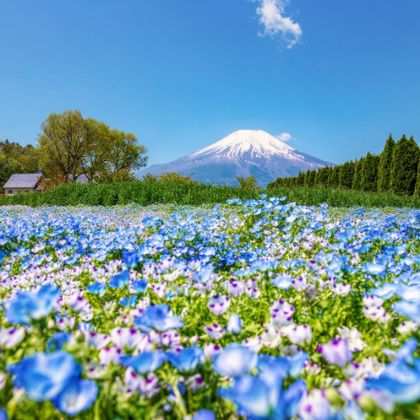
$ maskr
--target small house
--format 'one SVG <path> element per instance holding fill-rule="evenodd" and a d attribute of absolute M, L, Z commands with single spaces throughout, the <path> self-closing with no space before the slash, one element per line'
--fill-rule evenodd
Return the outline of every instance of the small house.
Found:
<path fill-rule="evenodd" d="M 30 174 L 13 174 L 6 183 L 3 187 L 6 195 L 12 195 L 23 192 L 28 192 L 39 191 L 40 183 L 43 177 L 43 173 L 34 173 Z"/>

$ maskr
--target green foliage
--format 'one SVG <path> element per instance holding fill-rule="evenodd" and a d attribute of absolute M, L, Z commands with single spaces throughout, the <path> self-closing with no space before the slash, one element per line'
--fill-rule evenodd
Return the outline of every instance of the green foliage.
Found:
<path fill-rule="evenodd" d="M 374 155 L 370 153 L 355 162 L 351 161 L 332 167 L 326 167 L 301 173 L 296 177 L 280 178 L 269 184 L 269 188 L 305 186 L 306 187 L 322 187 L 348 189 L 373 192 L 377 191 L 384 192 L 388 191 L 408 195 L 413 194 L 416 187 L 417 171 L 417 165 L 420 155 L 419 148 L 412 137 L 408 140 L 404 137 L 396 145 L 391 135 L 390 135 L 380 156 Z"/>
<path fill-rule="evenodd" d="M 330 168 L 328 180 L 328 187 L 333 188 L 338 188 L 339 186 L 340 176 L 339 178 L 340 172 L 340 168 L 338 165 L 337 167 L 331 168 Z"/>
<path fill-rule="evenodd" d="M 381 192 L 388 191 L 390 190 L 391 164 L 392 165 L 393 152 L 395 144 L 394 138 L 390 135 L 387 140 L 383 151 L 380 156 L 380 161 L 378 169 L 378 185 L 377 190 Z"/>
<path fill-rule="evenodd" d="M 394 148 L 393 155 L 391 173 L 391 191 L 397 194 L 403 195 L 406 194 L 410 195 L 414 193 L 416 182 L 420 150 L 412 136 L 408 140 L 405 135 L 397 142 Z"/>
<path fill-rule="evenodd" d="M 361 169 L 361 174 L 360 189 L 364 191 L 369 191 L 373 192 L 377 190 L 378 176 L 379 156 L 371 155 L 373 154 L 369 153 L 364 157 Z"/>
<path fill-rule="evenodd" d="M 39 167 L 39 157 L 35 148 L 31 146 L 22 146 L 17 143 L 10 142 L 7 140 L 3 141 L 0 141 L 0 189 L 13 173 L 33 173 L 38 171 Z"/>
<path fill-rule="evenodd" d="M 320 169 L 316 171 L 315 180 L 315 185 L 318 186 L 328 186 L 328 182 L 330 174 L 331 168 L 327 167 L 323 167 L 325 168 L 320 168 Z"/>
<path fill-rule="evenodd" d="M 256 178 L 252 176 L 246 178 L 244 177 L 237 177 L 237 180 L 241 189 L 258 190 L 259 188 Z"/>
<path fill-rule="evenodd" d="M 306 172 L 305 177 L 304 186 L 307 187 L 313 187 L 315 184 L 316 171 L 314 170 L 309 170 L 311 171 Z"/>
<path fill-rule="evenodd" d="M 356 165 L 354 161 L 349 161 L 340 166 L 339 167 L 339 185 L 341 188 L 350 189 L 352 188 L 352 183 Z"/>
<path fill-rule="evenodd" d="M 57 183 L 73 181 L 83 174 L 87 176 L 89 180 L 102 181 L 121 181 L 133 179 L 133 171 L 146 165 L 146 147 L 137 144 L 137 138 L 132 134 L 110 128 L 105 124 L 90 118 L 84 119 L 79 110 L 70 110 L 60 114 L 51 113 L 42 125 L 42 133 L 38 140 L 41 167 L 49 178 L 57 181 Z"/>
<path fill-rule="evenodd" d="M 416 185 L 415 189 L 415 193 L 413 193 L 417 196 L 420 196 L 420 158 L 419 160 L 417 174 Z"/>
<path fill-rule="evenodd" d="M 14 196 L 0 196 L 0 205 L 14 205 L 18 204 L 34 206 L 49 205 L 61 205 L 65 206 L 76 205 L 116 205 L 137 204 L 142 205 L 163 204 L 195 205 L 221 203 L 233 198 L 250 199 L 258 198 L 262 191 L 252 189 L 206 184 L 195 182 L 182 182 L 154 178 L 146 180 L 139 180 L 128 182 L 110 183 L 74 184 L 62 184 L 52 190 L 41 193 L 21 194 Z M 286 196 L 288 202 L 294 202 L 307 205 L 316 205 L 327 203 L 332 206 L 347 207 L 357 206 L 372 207 L 420 207 L 420 197 L 406 197 L 388 193 L 374 193 L 319 187 L 295 187 L 271 186 L 265 192 L 270 196 Z"/>
<path fill-rule="evenodd" d="M 355 164 L 355 169 L 353 178 L 352 183 L 352 189 L 356 190 L 360 190 L 361 188 L 362 171 L 363 163 L 364 158 L 360 158 Z"/>

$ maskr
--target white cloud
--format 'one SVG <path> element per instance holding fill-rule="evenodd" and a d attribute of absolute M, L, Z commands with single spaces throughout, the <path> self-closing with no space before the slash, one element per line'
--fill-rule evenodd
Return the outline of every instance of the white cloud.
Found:
<path fill-rule="evenodd" d="M 291 140 L 292 139 L 292 135 L 289 133 L 286 132 L 282 133 L 276 136 L 278 139 L 284 142 L 287 142 Z"/>
<path fill-rule="evenodd" d="M 285 7 L 289 0 L 257 0 L 259 4 L 257 11 L 260 23 L 264 26 L 264 30 L 263 34 L 271 36 L 282 35 L 287 41 L 288 48 L 293 47 L 301 38 L 303 33 L 300 25 L 289 17 L 285 16 Z"/>

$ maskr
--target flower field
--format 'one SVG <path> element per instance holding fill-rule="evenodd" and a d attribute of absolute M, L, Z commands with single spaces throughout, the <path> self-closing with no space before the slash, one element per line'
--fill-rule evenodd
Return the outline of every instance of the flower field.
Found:
<path fill-rule="evenodd" d="M 227 204 L 210 207 L 149 208 L 131 207 L 98 208 L 92 207 L 0 207 L 0 418 L 32 419 L 60 419 L 69 416 L 90 419 L 232 419 L 236 418 L 307 419 L 419 418 L 420 406 L 420 354 L 418 345 L 420 317 L 420 216 L 415 209 L 382 210 L 332 209 L 327 206 L 309 207 L 285 203 L 282 199 L 263 197 L 257 200 L 230 200 Z"/>

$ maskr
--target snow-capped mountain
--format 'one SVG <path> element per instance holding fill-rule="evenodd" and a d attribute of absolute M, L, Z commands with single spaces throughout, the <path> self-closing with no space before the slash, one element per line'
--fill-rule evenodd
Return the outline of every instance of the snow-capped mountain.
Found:
<path fill-rule="evenodd" d="M 237 177 L 245 177 L 254 176 L 260 185 L 264 186 L 279 177 L 295 176 L 299 171 L 319 168 L 329 164 L 326 162 L 298 151 L 280 139 L 262 130 L 240 130 L 232 133 L 221 140 L 196 152 L 169 163 L 150 166 L 138 172 L 138 178 L 147 174 L 158 175 L 168 172 L 176 172 L 202 182 L 220 184 L 237 185 Z"/>

